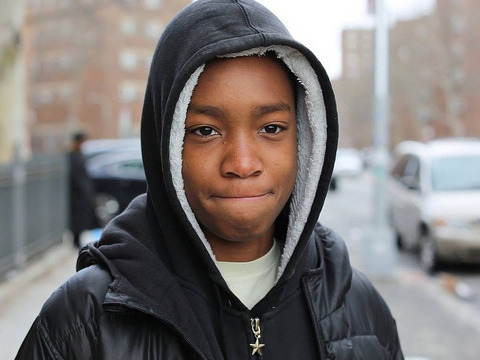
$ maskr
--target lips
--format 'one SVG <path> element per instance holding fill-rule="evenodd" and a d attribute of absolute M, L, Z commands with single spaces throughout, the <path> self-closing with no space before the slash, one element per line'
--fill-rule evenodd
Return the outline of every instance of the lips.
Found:
<path fill-rule="evenodd" d="M 246 200 L 244 201 L 252 200 L 252 201 L 261 199 L 274 194 L 273 192 L 269 191 L 266 192 L 258 193 L 233 194 L 217 194 L 213 195 L 210 197 L 211 199 L 232 200 L 232 201 L 239 200 Z"/>
<path fill-rule="evenodd" d="M 223 198 L 233 198 L 231 199 L 240 198 L 254 198 L 261 197 L 269 194 L 267 193 L 263 193 L 265 194 L 256 194 L 258 195 L 252 194 L 239 195 L 223 196 L 218 196 L 216 197 Z"/>

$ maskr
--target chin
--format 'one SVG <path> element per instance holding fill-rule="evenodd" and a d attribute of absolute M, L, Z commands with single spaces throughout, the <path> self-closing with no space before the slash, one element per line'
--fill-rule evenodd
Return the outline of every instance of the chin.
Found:
<path fill-rule="evenodd" d="M 249 242 L 257 240 L 266 236 L 273 236 L 273 225 L 269 225 L 253 226 L 245 227 L 244 223 L 238 225 L 234 225 L 230 224 L 227 229 L 225 226 L 220 226 L 218 227 L 214 226 L 210 227 L 205 231 L 224 241 L 241 243 L 239 242 Z"/>

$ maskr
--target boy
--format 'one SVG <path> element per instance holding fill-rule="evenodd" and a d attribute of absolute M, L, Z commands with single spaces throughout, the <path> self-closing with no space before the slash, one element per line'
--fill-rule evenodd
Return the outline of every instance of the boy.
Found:
<path fill-rule="evenodd" d="M 368 281 L 350 266 L 344 244 L 334 233 L 317 223 L 331 177 L 337 141 L 337 119 L 333 91 L 324 69 L 311 52 L 293 39 L 275 16 L 252 0 L 199 0 L 180 12 L 165 29 L 155 52 L 148 83 L 142 120 L 142 150 L 148 186 L 147 194 L 134 200 L 127 210 L 108 225 L 99 243 L 91 245 L 81 253 L 77 266 L 80 271 L 47 301 L 20 350 L 18 358 L 97 359 L 385 359 L 403 359 L 394 322 L 386 305 Z"/>

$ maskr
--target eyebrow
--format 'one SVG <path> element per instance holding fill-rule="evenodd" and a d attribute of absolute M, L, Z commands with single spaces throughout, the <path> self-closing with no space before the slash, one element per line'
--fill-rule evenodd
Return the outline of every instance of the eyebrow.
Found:
<path fill-rule="evenodd" d="M 190 103 L 188 107 L 187 112 L 192 113 L 211 116 L 212 117 L 218 117 L 223 114 L 223 111 L 219 108 L 214 106 L 206 105 L 201 105 L 193 103 Z"/>
<path fill-rule="evenodd" d="M 278 102 L 280 103 L 261 105 L 256 107 L 253 111 L 253 115 L 256 117 L 260 117 L 267 114 L 276 112 L 281 111 L 291 112 L 292 110 L 289 104 L 288 104 L 284 102 Z"/>
<path fill-rule="evenodd" d="M 276 112 L 281 111 L 291 112 L 292 110 L 289 104 L 282 102 L 277 102 L 279 103 L 260 105 L 255 107 L 251 114 L 255 117 L 260 117 L 267 114 Z M 218 117 L 224 113 L 220 108 L 213 106 L 207 105 L 203 105 L 192 103 L 190 103 L 188 107 L 187 112 L 198 114 L 206 115 L 214 117 Z"/>

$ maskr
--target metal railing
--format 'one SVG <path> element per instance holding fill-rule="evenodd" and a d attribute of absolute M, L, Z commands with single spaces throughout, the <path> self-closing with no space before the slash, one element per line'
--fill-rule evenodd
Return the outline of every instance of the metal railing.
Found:
<path fill-rule="evenodd" d="M 38 157 L 26 162 L 22 161 L 16 161 L 8 165 L 0 165 L 0 276 L 2 277 L 10 271 L 24 266 L 29 259 L 61 241 L 67 229 L 68 213 L 68 184 L 67 180 L 68 168 L 67 158 L 63 155 Z"/>

